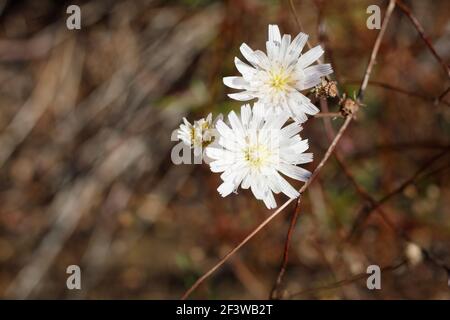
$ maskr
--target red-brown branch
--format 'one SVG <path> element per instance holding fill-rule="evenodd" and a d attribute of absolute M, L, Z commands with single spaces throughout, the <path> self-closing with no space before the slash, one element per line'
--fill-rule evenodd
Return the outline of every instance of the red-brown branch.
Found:
<path fill-rule="evenodd" d="M 364 92 L 367 86 L 373 66 L 375 63 L 376 59 L 382 39 L 384 35 L 392 13 L 395 7 L 395 0 L 390 0 L 386 12 L 384 20 L 379 33 L 375 41 L 367 67 L 359 90 L 357 98 L 359 103 L 362 103 Z M 288 260 L 289 255 L 287 253 L 290 247 L 291 236 L 300 211 L 296 208 L 292 217 L 285 244 L 283 258 L 279 272 L 270 296 L 274 299 L 277 295 L 277 291 L 281 284 L 284 275 Z M 345 129 L 343 125 L 331 144 L 336 144 L 339 139 L 335 139 L 341 136 Z M 350 122 L 353 116 L 348 116 L 346 121 Z M 298 201 L 300 201 L 300 197 Z"/>
<path fill-rule="evenodd" d="M 426 34 L 424 29 L 409 7 L 400 0 L 396 0 L 398 6 L 406 15 L 410 20 L 425 43 L 433 55 L 436 59 L 441 65 L 445 72 L 448 78 L 450 78 L 450 69 L 449 67 L 436 51 L 429 38 Z"/>

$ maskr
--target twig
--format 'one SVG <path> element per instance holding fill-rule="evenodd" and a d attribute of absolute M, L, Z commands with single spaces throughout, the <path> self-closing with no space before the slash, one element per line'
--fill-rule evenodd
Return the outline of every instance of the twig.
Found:
<path fill-rule="evenodd" d="M 448 103 L 445 101 L 443 101 L 444 97 L 450 92 L 450 85 L 442 94 L 441 93 L 437 99 L 437 103 L 443 102 L 444 103 L 448 105 L 450 105 L 450 103 Z"/>
<path fill-rule="evenodd" d="M 373 147 L 357 151 L 351 154 L 352 161 L 364 159 L 378 152 L 384 152 L 382 153 L 393 152 L 402 152 L 415 149 L 434 150 L 442 150 L 450 147 L 450 145 L 435 141 L 429 140 L 423 140 L 425 141 L 409 142 L 404 142 L 389 144 L 382 144 L 373 146 Z"/>
<path fill-rule="evenodd" d="M 335 154 L 336 158 L 344 173 L 350 181 L 359 195 L 366 201 L 370 204 L 371 208 L 369 213 L 375 210 L 375 212 L 379 214 L 383 220 L 401 239 L 407 243 L 412 243 L 420 248 L 421 251 L 424 256 L 435 265 L 442 269 L 448 273 L 450 268 L 442 262 L 435 258 L 433 254 L 423 247 L 415 242 L 409 235 L 402 230 L 397 230 L 396 226 L 384 211 L 378 201 L 377 201 L 362 187 L 358 183 L 346 166 L 340 157 L 336 149 Z M 447 165 L 424 175 L 428 176 L 448 167 Z M 441 157 L 438 155 L 437 157 L 433 157 L 434 161 Z M 399 192 L 391 193 L 390 198 Z M 414 176 L 418 176 L 416 173 Z"/>
<path fill-rule="evenodd" d="M 450 151 L 450 148 L 447 148 L 442 151 L 433 157 L 421 166 L 410 178 L 406 180 L 400 185 L 396 188 L 377 201 L 373 202 L 369 194 L 367 192 L 365 196 L 368 201 L 369 199 L 369 205 L 363 208 L 357 216 L 348 237 L 349 238 L 353 237 L 355 233 L 357 228 L 363 221 L 367 219 L 371 212 L 372 212 L 395 195 L 403 191 L 406 187 L 412 183 L 419 177 L 421 173 L 425 171 L 430 165 Z"/>
<path fill-rule="evenodd" d="M 299 206 L 301 198 L 299 196 L 296 206 L 296 208 L 291 219 L 290 226 L 288 231 L 284 248 L 283 259 L 277 279 L 271 293 L 271 297 L 275 296 L 277 288 L 281 285 L 282 279 L 287 265 L 288 257 L 288 253 L 290 246 L 290 242 L 293 230 L 298 217 L 299 211 L 297 208 Z M 316 168 L 313 173 L 311 177 L 302 187 L 299 191 L 301 195 L 311 183 L 325 163 L 331 155 L 342 136 L 352 119 L 352 116 L 347 116 L 345 121 L 338 132 L 334 139 L 329 146 L 325 155 L 322 160 Z"/>
<path fill-rule="evenodd" d="M 259 225 L 243 240 L 227 254 L 215 265 L 199 278 L 184 294 L 181 299 L 185 299 L 203 282 L 210 276 L 231 257 L 244 245 L 251 239 L 271 221 L 291 203 L 295 199 L 289 199 L 279 208 L 267 218 Z M 299 193 L 302 194 L 308 187 L 317 176 L 323 166 L 329 158 L 333 152 L 338 142 L 353 118 L 349 116 L 346 119 L 335 138 L 327 150 L 327 151 L 307 182 L 300 188 Z M 300 200 L 300 196 L 297 202 L 297 204 Z"/>
<path fill-rule="evenodd" d="M 335 80 L 336 78 L 337 83 L 341 83 L 340 78 L 340 74 L 337 69 L 337 65 L 335 62 L 333 51 L 329 44 L 329 39 L 326 30 L 326 24 L 324 20 L 324 0 L 316 0 L 314 1 L 318 11 L 317 25 L 317 29 L 318 39 L 330 61 L 330 62 L 333 67 L 333 76 Z M 326 76 L 327 79 L 330 80 L 330 76 Z"/>
<path fill-rule="evenodd" d="M 299 214 L 297 213 L 299 205 L 299 201 L 297 201 L 294 210 L 287 234 L 286 239 L 284 246 L 283 257 L 279 273 L 270 293 L 270 299 L 277 299 L 277 290 L 281 283 L 286 270 L 289 257 L 289 248 L 292 236 Z"/>
<path fill-rule="evenodd" d="M 419 93 L 411 91 L 406 90 L 383 82 L 377 81 L 370 81 L 369 80 L 368 85 L 372 85 L 380 87 L 389 90 L 404 94 L 408 96 L 416 97 L 421 99 L 425 101 L 434 102 L 432 103 L 437 104 L 441 103 L 450 106 L 449 102 L 443 100 L 443 99 L 450 89 L 450 87 L 445 91 L 437 98 L 429 96 Z M 350 84 L 354 84 L 358 82 L 356 81 L 345 81 L 345 83 Z"/>
<path fill-rule="evenodd" d="M 423 255 L 436 266 L 446 271 L 450 278 L 450 268 L 442 262 L 434 257 L 434 255 L 411 239 L 403 230 L 397 230 L 395 225 L 384 211 L 381 206 L 376 207 L 376 212 L 380 215 L 383 220 L 401 239 L 407 243 L 412 243 L 419 247 Z M 339 153 L 339 149 L 335 149 L 335 156 L 338 163 L 347 177 L 350 181 L 355 189 L 362 199 L 368 202 L 371 206 L 375 206 L 377 202 L 364 188 L 360 186 L 345 164 Z M 336 288 L 353 282 L 358 279 L 353 278 L 353 279 L 341 281 L 331 285 L 320 288 L 318 290 Z M 325 127 L 326 127 L 327 134 L 331 140 L 334 134 L 332 126 L 329 118 L 324 118 Z M 447 164 L 422 176 L 422 178 L 428 177 L 450 167 L 450 165 Z M 322 99 L 321 104 L 322 110 L 328 110 L 328 105 L 326 99 Z M 303 293 L 309 292 L 314 290 L 305 290 Z M 449 149 L 448 145 L 446 148 Z"/>
<path fill-rule="evenodd" d="M 314 118 L 341 118 L 344 116 L 339 112 L 321 112 L 315 115 L 314 114 Z"/>
<path fill-rule="evenodd" d="M 233 270 L 236 276 L 246 288 L 248 292 L 249 292 L 257 299 L 264 299 L 264 292 L 266 292 L 266 286 L 260 282 L 253 272 L 249 269 L 237 254 L 230 262 Z"/>
<path fill-rule="evenodd" d="M 301 23 L 296 10 L 295 6 L 293 2 L 293 0 L 289 0 L 289 4 L 295 20 L 298 28 L 301 33 L 302 31 L 303 33 L 304 29 Z M 312 47 L 309 41 L 309 39 L 306 43 L 308 49 L 311 49 Z"/>
<path fill-rule="evenodd" d="M 396 2 L 398 6 L 407 16 L 411 21 L 419 34 L 433 55 L 436 59 L 441 65 L 449 78 L 450 78 L 450 69 L 449 67 L 436 51 L 430 40 L 426 34 L 424 29 L 418 20 L 414 15 L 408 6 L 405 4 L 400 0 L 396 0 Z"/>
<path fill-rule="evenodd" d="M 301 23 L 296 10 L 293 0 L 289 0 L 290 7 L 292 12 L 298 28 L 300 32 L 304 32 L 304 29 Z M 306 42 L 306 47 L 311 50 L 312 46 L 309 41 L 308 39 Z M 323 62 L 322 57 L 320 57 L 315 61 L 319 64 Z M 329 76 L 327 76 L 325 77 L 329 80 L 330 79 Z"/>
<path fill-rule="evenodd" d="M 385 32 L 392 13 L 395 7 L 396 0 L 390 0 L 386 12 L 380 31 L 378 35 L 374 44 L 369 62 L 366 69 L 365 74 L 360 87 L 357 97 L 358 101 L 360 102 L 363 100 L 364 92 L 367 86 L 373 66 L 375 63 L 381 42 Z"/>
<path fill-rule="evenodd" d="M 380 44 L 385 32 L 390 19 L 392 13 L 395 7 L 395 0 L 390 0 L 381 29 L 377 37 L 373 47 L 369 62 L 366 69 L 364 77 L 359 90 L 358 97 L 358 102 L 361 103 L 363 99 L 363 95 L 368 83 L 372 68 L 375 62 L 376 57 L 379 49 Z M 286 240 L 282 263 L 273 290 L 272 288 L 271 296 L 272 298 L 276 296 L 276 292 L 278 288 L 281 284 L 282 280 L 287 264 L 288 255 L 287 251 L 289 250 L 291 237 L 290 235 L 295 227 L 295 223 L 298 217 L 299 212 L 296 208 L 292 217 Z M 343 133 L 346 127 L 344 123 L 336 136 L 332 142 L 330 146 L 334 144 L 333 150 Z M 345 123 L 349 124 L 353 116 L 348 116 Z M 297 203 L 298 206 L 300 198 Z"/>
<path fill-rule="evenodd" d="M 312 288 L 304 290 L 294 293 L 289 296 L 289 298 L 291 298 L 311 293 L 315 293 L 315 292 L 334 289 L 351 284 L 367 277 L 367 273 L 361 273 L 357 275 L 348 279 L 342 280 L 339 281 L 332 284 L 327 285 L 315 288 Z M 388 266 L 381 268 L 382 272 L 398 270 L 401 267 L 406 264 L 406 260 L 401 262 L 395 265 Z"/>
<path fill-rule="evenodd" d="M 215 265 L 205 273 L 185 292 L 181 298 L 183 300 L 189 297 L 190 294 L 203 282 L 221 266 L 232 256 L 255 235 L 262 229 L 271 221 L 286 207 L 295 199 L 289 199 L 279 208 L 267 218 L 260 224 L 242 241 L 227 254 Z"/>
<path fill-rule="evenodd" d="M 257 227 L 242 241 L 235 247 L 216 264 L 198 279 L 184 294 L 181 299 L 184 300 L 203 282 L 212 274 L 231 257 L 244 245 L 252 238 L 282 211 L 286 207 L 293 201 L 293 199 L 289 199 L 277 210 Z M 313 172 L 310 178 L 299 190 L 300 195 L 297 202 L 296 207 L 299 205 L 301 195 L 308 187 L 317 176 L 319 172 L 332 153 L 352 119 L 352 116 L 347 116 L 338 133 L 330 145 L 321 161 Z M 298 26 L 301 31 L 303 29 L 299 20 L 292 0 L 290 0 L 290 5 L 295 17 Z M 311 47 L 307 41 L 307 47 Z M 287 245 L 289 248 L 289 243 Z"/>

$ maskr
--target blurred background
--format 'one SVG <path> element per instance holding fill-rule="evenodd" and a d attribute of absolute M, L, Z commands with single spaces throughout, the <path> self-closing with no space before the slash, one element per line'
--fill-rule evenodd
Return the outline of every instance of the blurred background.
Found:
<path fill-rule="evenodd" d="M 233 60 L 242 41 L 259 50 L 265 48 L 268 23 L 278 23 L 283 33 L 298 34 L 299 28 L 289 1 L 232 0 L 228 1 L 198 0 L 166 1 L 139 0 L 57 1 L 0 0 L 0 298 L 116 299 L 177 299 L 202 274 L 268 216 L 269 211 L 246 190 L 222 199 L 216 190 L 220 182 L 219 175 L 211 173 L 206 165 L 174 165 L 169 155 L 175 143 L 169 138 L 184 116 L 193 120 L 209 113 L 225 113 L 240 106 L 225 96 L 229 91 L 222 83 L 222 76 L 237 75 Z M 304 195 L 283 284 L 283 298 L 302 299 L 449 299 L 450 235 L 449 141 L 450 125 L 450 95 L 445 92 L 450 84 L 446 73 L 423 42 L 408 17 L 396 7 L 381 47 L 362 108 L 337 148 L 341 162 L 332 157 Z M 384 13 L 388 1 L 327 0 L 293 0 L 297 16 L 312 45 L 322 44 L 326 48 L 325 61 L 332 63 L 340 90 L 352 96 L 359 86 L 378 31 L 366 28 L 367 6 L 377 3 Z M 267 299 L 277 276 L 293 205 L 289 207 L 236 254 L 192 295 L 208 299 Z M 406 1 L 445 63 L 450 59 L 450 3 L 446 1 L 414 1 Z M 306 125 L 302 135 L 308 138 L 316 160 L 306 167 L 313 170 L 329 145 L 328 133 L 342 125 L 342 118 L 325 120 L 313 117 Z M 375 263 L 382 268 L 382 290 L 366 289 L 366 267 Z M 81 5 L 81 30 L 66 29 L 66 7 L 71 4 Z M 80 265 L 82 290 L 67 290 L 67 266 Z M 379 210 L 372 210 L 365 192 L 377 201 L 383 200 Z M 335 100 L 329 100 L 329 112 L 339 111 Z M 279 205 L 287 199 L 281 196 L 277 198 Z"/>

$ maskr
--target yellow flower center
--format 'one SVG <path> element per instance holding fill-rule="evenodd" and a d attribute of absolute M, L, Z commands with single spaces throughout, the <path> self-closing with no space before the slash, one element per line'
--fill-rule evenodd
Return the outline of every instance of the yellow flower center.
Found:
<path fill-rule="evenodd" d="M 266 146 L 262 145 L 254 145 L 256 146 L 251 146 L 247 148 L 244 152 L 244 157 L 245 159 L 252 167 L 259 168 L 265 164 L 266 164 L 270 155 L 270 152 Z"/>
<path fill-rule="evenodd" d="M 281 69 L 277 72 L 271 72 L 270 77 L 269 84 L 271 87 L 277 91 L 282 91 L 286 90 L 286 86 L 288 86 L 291 80 L 289 74 L 286 73 L 285 70 Z"/>

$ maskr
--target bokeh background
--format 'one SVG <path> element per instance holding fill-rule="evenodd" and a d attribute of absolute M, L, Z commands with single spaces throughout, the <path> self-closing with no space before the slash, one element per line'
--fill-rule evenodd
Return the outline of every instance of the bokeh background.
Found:
<path fill-rule="evenodd" d="M 240 104 L 227 98 L 222 76 L 237 74 L 232 61 L 243 41 L 255 48 L 264 48 L 268 23 L 277 23 L 283 32 L 295 35 L 300 32 L 289 1 L 232 0 L 228 1 L 196 0 L 170 1 L 134 0 L 62 1 L 2 0 L 0 9 L 0 298 L 119 299 L 157 299 L 178 298 L 202 274 L 268 216 L 269 211 L 246 190 L 222 199 L 216 191 L 221 179 L 204 165 L 173 165 L 170 156 L 174 143 L 169 137 L 184 115 L 192 120 L 212 112 L 216 114 L 238 109 Z M 283 284 L 283 297 L 301 299 L 449 299 L 450 233 L 449 144 L 450 94 L 443 95 L 450 83 L 440 64 L 436 61 L 409 20 L 399 9 L 395 9 L 375 65 L 363 107 L 337 147 L 342 163 L 332 157 L 303 197 L 300 216 L 293 238 L 288 267 Z M 361 80 L 378 31 L 366 28 L 367 6 L 377 3 L 384 12 L 388 1 L 326 0 L 292 1 L 312 45 L 321 44 L 326 48 L 325 61 L 332 62 L 341 92 L 353 96 Z M 291 205 L 194 293 L 194 298 L 221 299 L 267 299 L 277 276 L 292 209 Z M 450 59 L 450 5 L 448 1 L 415 1 L 406 1 L 444 62 Z M 303 136 L 308 137 L 316 160 L 306 168 L 313 170 L 329 144 L 327 122 L 315 117 L 306 123 Z M 382 273 L 382 290 L 369 291 L 366 287 L 366 268 L 373 263 L 385 269 Z M 81 5 L 82 29 L 69 31 L 66 27 L 66 7 L 71 4 Z M 82 272 L 82 291 L 66 289 L 67 265 L 80 265 Z M 354 184 L 378 200 L 390 194 L 379 210 L 366 215 L 368 204 Z M 329 100 L 329 112 L 339 111 L 336 101 Z M 342 118 L 330 119 L 332 128 L 340 127 Z M 278 196 L 278 204 L 287 199 Z"/>

